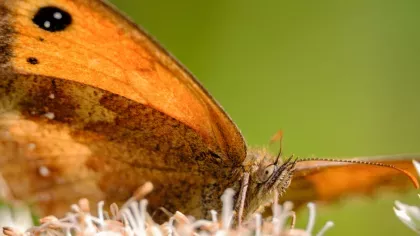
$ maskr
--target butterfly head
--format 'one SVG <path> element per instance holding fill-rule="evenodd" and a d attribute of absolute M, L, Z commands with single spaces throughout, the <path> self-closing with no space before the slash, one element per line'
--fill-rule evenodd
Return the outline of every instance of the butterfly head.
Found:
<path fill-rule="evenodd" d="M 253 161 L 251 166 L 249 184 L 245 204 L 245 214 L 255 212 L 260 207 L 268 204 L 272 202 L 276 193 L 282 195 L 290 185 L 296 165 L 296 159 L 292 156 L 283 161 L 281 155 L 273 156 L 265 151 L 249 151 L 247 159 Z"/>

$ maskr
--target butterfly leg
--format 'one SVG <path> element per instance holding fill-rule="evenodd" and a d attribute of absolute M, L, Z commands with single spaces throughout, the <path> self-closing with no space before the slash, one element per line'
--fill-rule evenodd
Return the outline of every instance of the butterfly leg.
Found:
<path fill-rule="evenodd" d="M 243 177 L 243 181 L 241 186 L 237 201 L 235 205 L 235 212 L 237 212 L 238 222 L 238 226 L 240 226 L 242 222 L 243 212 L 245 203 L 246 195 L 248 187 L 249 181 L 249 176 L 250 176 L 248 172 L 245 172 Z"/>

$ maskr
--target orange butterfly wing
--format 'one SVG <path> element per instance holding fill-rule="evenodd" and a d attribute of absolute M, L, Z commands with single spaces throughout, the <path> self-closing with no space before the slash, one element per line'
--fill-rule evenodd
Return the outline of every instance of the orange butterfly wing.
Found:
<path fill-rule="evenodd" d="M 341 197 L 355 195 L 371 195 L 380 188 L 395 190 L 403 190 L 413 186 L 413 182 L 410 182 L 410 178 L 403 173 L 394 169 L 362 164 L 340 163 L 321 161 L 309 161 L 305 162 L 298 162 L 295 173 L 292 181 L 284 196 L 281 197 L 281 201 L 291 201 L 298 206 L 306 203 L 315 201 L 326 202 L 332 202 L 337 200 Z M 372 162 L 377 162 L 392 165 L 405 171 L 416 177 L 417 173 L 413 165 L 412 160 L 419 160 L 419 155 L 401 155 L 399 156 L 388 156 L 366 157 L 355 158 L 349 160 L 362 160 Z"/>
<path fill-rule="evenodd" d="M 87 197 L 94 201 L 106 198 L 109 202 L 126 200 L 137 187 L 146 181 L 153 181 L 155 190 L 149 199 L 152 210 L 164 205 L 170 211 L 180 210 L 200 217 L 212 208 L 220 208 L 218 196 L 238 179 L 236 170 L 246 157 L 246 145 L 239 130 L 224 111 L 187 70 L 183 67 L 142 30 L 111 7 L 99 0 L 0 0 L 0 149 L 6 154 L 0 157 L 0 172 L 8 182 L 14 197 L 41 202 L 42 212 L 49 214 L 66 211 L 69 205 L 81 197 Z M 65 30 L 50 32 L 34 24 L 33 20 L 39 9 L 49 6 L 59 8 L 70 14 L 72 21 Z"/>
<path fill-rule="evenodd" d="M 21 74 L 50 76 L 81 83 L 105 90 L 122 96 L 162 112 L 192 128 L 203 137 L 210 147 L 227 162 L 241 163 L 245 157 L 246 150 L 245 143 L 238 129 L 223 110 L 192 75 L 140 28 L 117 11 L 101 1 L 93 0 L 27 0 L 5 0 L 3 4 L 11 12 L 14 34 L 19 36 L 13 39 L 13 55 L 12 59 L 13 69 Z M 56 33 L 49 33 L 38 27 L 32 22 L 32 18 L 40 7 L 49 5 L 59 7 L 69 12 L 73 19 L 72 24 L 64 31 Z M 26 60 L 35 56 L 40 63 L 34 66 Z"/>

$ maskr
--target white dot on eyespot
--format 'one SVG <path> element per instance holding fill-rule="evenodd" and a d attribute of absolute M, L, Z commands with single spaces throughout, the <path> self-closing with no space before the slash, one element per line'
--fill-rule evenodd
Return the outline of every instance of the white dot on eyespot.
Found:
<path fill-rule="evenodd" d="M 50 99 L 54 99 L 55 97 L 55 96 L 52 92 L 49 96 Z"/>
<path fill-rule="evenodd" d="M 40 175 L 44 177 L 45 177 L 49 176 L 50 173 L 49 169 L 45 166 L 40 166 L 38 170 Z"/>
<path fill-rule="evenodd" d="M 45 29 L 46 28 L 50 28 L 51 24 L 50 21 L 45 21 L 44 24 Z"/>
<path fill-rule="evenodd" d="M 62 19 L 62 14 L 59 12 L 55 12 L 53 15 L 54 18 L 58 20 L 61 19 Z"/>

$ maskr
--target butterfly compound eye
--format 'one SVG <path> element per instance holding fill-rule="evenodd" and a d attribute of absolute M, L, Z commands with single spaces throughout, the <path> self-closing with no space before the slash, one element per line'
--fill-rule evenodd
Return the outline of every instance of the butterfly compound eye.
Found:
<path fill-rule="evenodd" d="M 34 23 L 39 27 L 47 31 L 52 32 L 61 31 L 67 28 L 72 22 L 72 18 L 70 14 L 62 9 L 52 6 L 46 6 L 48 7 L 44 7 L 40 8 L 33 18 L 32 21 Z"/>
<path fill-rule="evenodd" d="M 273 163 L 272 165 L 270 165 L 259 171 L 261 172 L 257 175 L 257 182 L 259 183 L 263 183 L 267 181 L 272 175 L 276 167 Z"/>

